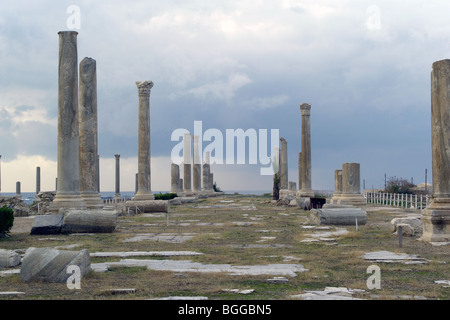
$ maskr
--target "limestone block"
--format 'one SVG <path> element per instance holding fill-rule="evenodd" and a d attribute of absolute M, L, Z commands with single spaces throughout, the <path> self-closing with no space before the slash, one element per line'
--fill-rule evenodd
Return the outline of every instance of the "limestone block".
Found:
<path fill-rule="evenodd" d="M 23 259 L 20 274 L 20 280 L 23 282 L 31 282 L 38 281 L 54 283 L 64 283 L 73 274 L 68 272 L 68 266 L 78 266 L 81 272 L 80 276 L 81 278 L 90 271 L 90 256 L 88 250 L 85 249 L 80 251 L 67 251 L 50 248 L 34 248 L 32 247 L 27 250 Z"/>
<path fill-rule="evenodd" d="M 393 225 L 393 232 L 397 232 L 397 226 L 400 224 L 406 224 L 410 226 L 413 230 L 413 235 L 418 235 L 422 234 L 423 230 L 423 226 L 422 221 L 420 218 L 412 217 L 403 217 L 399 218 L 395 218 L 391 220 L 391 224 Z"/>
<path fill-rule="evenodd" d="M 128 209 L 131 212 L 136 213 L 135 211 L 137 211 L 137 213 L 142 213 L 163 212 L 168 212 L 169 210 L 169 201 L 167 200 L 152 200 L 138 201 L 134 201 L 130 200 L 132 201 L 127 201 L 125 204 L 128 213 Z"/>
<path fill-rule="evenodd" d="M 58 214 L 54 215 L 36 215 L 30 234 L 33 235 L 43 235 L 58 234 L 61 232 L 64 216 L 63 214 Z"/>
<path fill-rule="evenodd" d="M 403 237 L 404 236 L 413 237 L 415 234 L 414 228 L 410 225 L 405 223 L 399 223 L 396 225 L 396 229 L 397 233 L 400 227 L 401 227 Z"/>
<path fill-rule="evenodd" d="M 117 218 L 118 214 L 116 211 L 100 210 L 88 210 L 66 209 L 64 212 L 64 218 L 61 233 L 111 233 L 115 230 L 117 222 Z"/>
<path fill-rule="evenodd" d="M 15 267 L 21 263 L 21 259 L 18 253 L 14 252 L 16 251 L 0 249 L 0 268 L 8 268 Z"/>
<path fill-rule="evenodd" d="M 332 208 L 312 209 L 310 212 L 310 218 L 311 222 L 315 224 L 336 225 L 356 225 L 356 220 L 357 220 L 358 225 L 365 225 L 367 221 L 367 213 L 363 210 L 359 208 L 353 207 L 346 207 L 342 208 Z"/>

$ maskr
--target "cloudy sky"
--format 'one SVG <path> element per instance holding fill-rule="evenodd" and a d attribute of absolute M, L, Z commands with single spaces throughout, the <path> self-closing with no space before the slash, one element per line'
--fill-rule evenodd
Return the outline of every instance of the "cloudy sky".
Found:
<path fill-rule="evenodd" d="M 334 170 L 341 168 L 343 162 L 358 162 L 367 188 L 384 187 L 384 175 L 414 179 L 415 183 L 425 182 L 425 168 L 431 181 L 430 74 L 433 61 L 450 58 L 450 3 L 446 1 L 281 0 L 207 1 L 74 1 L 12 1 L 0 0 L 0 126 L 1 192 L 15 192 L 15 181 L 21 181 L 23 192 L 34 192 L 36 166 L 41 166 L 42 190 L 53 190 L 56 176 L 58 31 L 78 30 L 78 58 L 91 57 L 97 60 L 99 148 L 101 159 L 101 191 L 114 191 L 114 154 L 121 154 L 121 191 L 133 191 L 137 162 L 138 97 L 135 81 L 152 80 L 155 84 L 151 92 L 152 190 L 164 191 L 170 189 L 170 155 L 178 141 L 170 141 L 173 130 L 183 128 L 193 132 L 195 121 L 202 121 L 203 131 L 212 128 L 224 133 L 229 129 L 276 129 L 288 142 L 289 181 L 297 181 L 297 159 L 301 146 L 301 121 L 299 103 L 311 103 L 312 171 L 312 188 L 318 190 L 334 190 Z M 228 165 L 213 165 L 216 183 L 224 190 L 271 190 L 272 177 L 260 175 L 261 165 Z"/>

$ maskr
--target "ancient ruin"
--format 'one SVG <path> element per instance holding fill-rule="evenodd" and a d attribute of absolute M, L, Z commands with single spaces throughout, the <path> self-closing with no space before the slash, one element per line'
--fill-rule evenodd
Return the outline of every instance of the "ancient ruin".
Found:
<path fill-rule="evenodd" d="M 300 106 L 301 114 L 301 149 L 299 165 L 299 189 L 297 192 L 297 197 L 314 197 L 314 193 L 311 187 L 312 186 L 311 173 L 311 140 L 310 123 L 311 105 L 303 102 Z"/>
<path fill-rule="evenodd" d="M 450 59 L 438 61 L 433 63 L 431 77 L 431 107 L 432 149 L 433 194 L 431 202 L 423 212 L 423 231 L 422 240 L 429 242 L 446 242 L 450 241 L 450 159 L 449 154 L 450 144 L 450 125 L 448 121 L 450 114 L 450 95 L 448 89 L 450 85 Z"/>

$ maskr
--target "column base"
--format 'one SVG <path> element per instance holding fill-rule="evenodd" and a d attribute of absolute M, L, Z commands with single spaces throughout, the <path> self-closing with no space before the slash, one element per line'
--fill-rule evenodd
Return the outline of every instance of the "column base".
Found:
<path fill-rule="evenodd" d="M 301 189 L 296 192 L 296 197 L 308 197 L 310 198 L 315 196 L 314 191 L 310 189 Z"/>
<path fill-rule="evenodd" d="M 140 192 L 136 193 L 132 199 L 134 201 L 140 201 L 155 200 L 155 199 L 154 195 L 150 192 L 144 193 L 138 193 Z"/>
<path fill-rule="evenodd" d="M 103 201 L 101 198 L 100 194 L 97 192 L 81 192 L 81 197 L 84 202 L 85 202 L 88 209 L 102 209 L 104 206 Z"/>
<path fill-rule="evenodd" d="M 361 194 L 346 194 L 342 193 L 336 200 L 336 204 L 350 205 L 357 206 L 364 206 L 367 204 L 365 199 L 363 195 Z"/>
<path fill-rule="evenodd" d="M 450 199 L 443 199 L 435 198 L 427 208 L 422 211 L 423 234 L 420 240 L 427 242 L 450 242 Z"/>
<path fill-rule="evenodd" d="M 53 213 L 58 213 L 61 208 L 72 209 L 87 209 L 86 203 L 82 199 L 80 194 L 59 194 L 57 193 L 54 199 L 50 204 L 49 207 L 49 211 Z"/>

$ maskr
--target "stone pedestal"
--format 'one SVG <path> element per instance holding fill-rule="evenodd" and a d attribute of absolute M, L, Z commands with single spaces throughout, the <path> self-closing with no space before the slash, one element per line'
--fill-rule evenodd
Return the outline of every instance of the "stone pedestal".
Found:
<path fill-rule="evenodd" d="M 342 170 L 335 170 L 335 191 L 331 200 L 330 201 L 331 204 L 335 204 L 339 203 L 339 199 L 341 194 L 342 194 Z"/>
<path fill-rule="evenodd" d="M 153 86 L 154 85 L 152 81 L 145 81 L 141 82 L 136 82 L 139 94 L 139 134 L 138 157 L 138 191 L 132 199 L 136 201 L 154 200 L 154 196 L 151 190 L 151 166 L 150 137 L 150 93 Z"/>
<path fill-rule="evenodd" d="M 302 145 L 301 158 L 300 160 L 301 164 L 301 168 L 299 168 L 300 173 L 299 190 L 297 193 L 297 197 L 314 197 L 314 193 L 311 187 L 312 186 L 311 175 L 311 144 L 310 121 L 310 115 L 311 105 L 306 103 L 302 103 L 300 107 L 302 119 L 301 138 Z"/>
<path fill-rule="evenodd" d="M 450 59 L 438 61 L 433 63 L 431 77 L 431 107 L 432 149 L 433 194 L 431 202 L 427 208 L 422 211 L 423 231 L 422 240 L 429 242 L 450 242 L 450 135 L 450 123 L 448 120 L 450 117 Z"/>
<path fill-rule="evenodd" d="M 342 166 L 342 191 L 337 201 L 338 204 L 342 204 L 358 206 L 362 206 L 366 205 L 365 199 L 360 191 L 360 163 L 344 163 Z"/>
<path fill-rule="evenodd" d="M 97 126 L 97 90 L 96 67 L 96 61 L 91 58 L 84 58 L 80 64 L 79 108 L 79 155 L 80 177 L 80 192 L 81 196 L 88 208 L 98 209 L 103 207 L 103 203 L 98 188 L 98 180 L 99 176 L 98 169 L 98 131 Z"/>
<path fill-rule="evenodd" d="M 59 59 L 58 82 L 58 118 L 57 169 L 58 183 L 56 196 L 49 208 L 53 212 L 58 212 L 60 208 L 75 208 L 86 209 L 86 204 L 82 199 L 80 194 L 79 167 L 79 121 L 78 96 L 77 32 L 71 31 L 59 32 Z"/>

